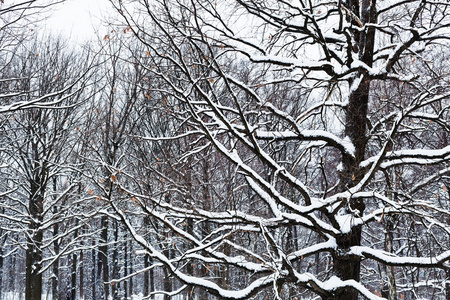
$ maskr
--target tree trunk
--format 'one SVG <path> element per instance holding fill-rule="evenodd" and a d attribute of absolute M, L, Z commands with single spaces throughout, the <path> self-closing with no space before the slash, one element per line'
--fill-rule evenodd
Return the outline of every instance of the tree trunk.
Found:
<path fill-rule="evenodd" d="M 129 266 L 128 257 L 128 240 L 127 242 L 125 238 L 124 249 L 124 277 L 128 276 L 128 270 Z M 123 291 L 124 289 L 124 299 L 128 299 L 128 280 L 125 280 L 123 284 L 124 286 Z M 126 231 L 125 234 L 126 236 Z"/>
<path fill-rule="evenodd" d="M 75 300 L 76 299 L 77 281 L 77 268 L 78 258 L 76 253 L 74 253 L 72 254 L 72 258 L 71 285 L 71 299 Z M 78 235 L 78 230 L 75 230 L 74 237 L 74 239 L 76 239 Z M 77 222 L 76 221 L 75 226 L 78 226 L 78 219 Z"/>
<path fill-rule="evenodd" d="M 102 243 L 99 247 L 99 267 L 98 271 L 103 283 L 104 291 L 103 296 L 102 294 L 102 299 L 108 299 L 110 293 L 109 290 L 109 285 L 107 282 L 109 281 L 109 277 L 108 254 L 108 249 L 107 245 L 108 239 L 108 220 L 106 216 L 101 216 L 101 229 L 102 227 L 101 236 L 101 243 Z"/>
<path fill-rule="evenodd" d="M 80 299 L 83 300 L 84 298 L 84 254 L 83 250 L 80 250 L 80 260 L 79 265 L 80 263 L 79 270 L 79 291 Z M 83 241 L 81 244 L 83 245 Z"/>
<path fill-rule="evenodd" d="M 130 268 L 129 272 L 130 274 L 133 273 L 134 268 L 133 261 L 133 255 L 132 257 L 133 249 L 133 243 L 130 239 L 129 243 L 130 261 Z M 131 296 L 133 293 L 133 276 L 129 281 L 129 289 Z"/>
<path fill-rule="evenodd" d="M 92 290 L 92 300 L 97 299 L 96 294 L 96 289 L 98 277 L 97 279 L 96 265 L 98 268 L 97 256 L 97 252 L 95 244 L 95 241 L 92 241 L 92 247 L 93 245 L 92 252 L 92 272 L 91 274 L 92 278 L 92 282 L 91 286 Z"/>
<path fill-rule="evenodd" d="M 397 300 L 396 284 L 395 279 L 394 267 L 390 266 L 385 266 L 387 278 L 387 285 L 384 289 L 384 293 L 381 295 L 389 300 Z M 393 220 L 395 216 L 386 216 L 385 219 L 386 223 L 385 230 L 386 230 L 385 237 L 385 248 L 386 252 L 393 253 L 393 242 L 394 220 Z"/>
<path fill-rule="evenodd" d="M 144 296 L 148 296 L 149 295 L 150 275 L 150 271 L 146 271 L 144 274 Z M 144 268 L 148 268 L 150 265 L 150 257 L 147 253 L 144 258 Z"/>
<path fill-rule="evenodd" d="M 117 222 L 112 223 L 114 224 L 114 244 L 115 246 L 113 252 L 113 262 L 112 279 L 116 279 L 119 278 L 119 269 L 118 264 L 119 256 L 117 246 L 118 248 L 119 227 L 117 223 Z M 111 287 L 111 291 L 113 299 L 116 300 L 118 299 L 118 292 L 119 290 L 118 283 L 114 283 Z"/>
<path fill-rule="evenodd" d="M 4 262 L 3 253 L 3 245 L 1 245 L 0 250 L 0 299 L 2 299 L 3 282 L 2 280 L 3 276 L 3 266 Z"/>
<path fill-rule="evenodd" d="M 0 239 L 1 243 L 0 248 L 0 300 L 4 298 L 2 298 L 3 288 L 3 274 L 5 273 L 4 270 L 4 265 L 3 248 L 6 242 L 6 240 L 7 236 L 2 234 L 5 232 L 2 230 L 0 230 L 0 237 L 4 237 Z M 4 208 L 2 208 L 0 212 L 2 213 L 0 214 L 4 214 Z"/>
<path fill-rule="evenodd" d="M 191 218 L 187 218 L 186 223 L 186 232 L 189 234 L 194 235 L 194 230 L 193 232 L 194 224 L 193 219 Z M 193 276 L 194 274 L 194 266 L 193 262 L 188 262 L 186 268 L 186 273 L 189 275 Z M 190 286 L 187 290 L 186 299 L 191 300 L 195 299 L 194 298 L 194 286 Z"/>
<path fill-rule="evenodd" d="M 40 300 L 42 292 L 42 274 L 40 273 L 42 266 L 42 249 L 41 249 L 43 237 L 43 232 L 41 228 L 43 208 L 43 203 L 44 199 L 43 194 L 43 189 L 40 183 L 40 175 L 36 176 L 38 180 L 33 180 L 31 183 L 29 208 L 30 214 L 29 234 L 27 239 L 26 260 L 26 277 L 25 298 L 28 300 Z"/>
<path fill-rule="evenodd" d="M 58 300 L 59 298 L 59 288 L 58 290 L 59 284 L 59 259 L 57 259 L 53 264 L 52 268 L 52 272 L 53 272 L 51 280 L 52 288 L 52 297 L 54 300 Z M 55 239 L 53 243 L 53 246 L 55 255 L 58 255 L 60 251 L 59 246 L 59 241 Z M 53 236 L 56 237 L 59 233 L 59 225 L 60 224 L 56 223 L 53 228 Z M 55 213 L 57 212 L 57 208 L 55 207 L 54 206 L 53 211 Z"/>
<path fill-rule="evenodd" d="M 447 276 L 445 283 L 446 300 L 450 300 L 450 270 L 447 269 L 446 272 L 446 278 Z"/>
<path fill-rule="evenodd" d="M 172 285 L 170 275 L 170 273 L 165 267 L 164 272 L 164 278 L 163 282 L 164 286 L 164 291 L 169 292 L 173 291 L 172 290 Z M 164 294 L 164 300 L 170 300 L 170 296 Z"/>
<path fill-rule="evenodd" d="M 364 170 L 359 167 L 364 158 L 366 150 L 368 121 L 367 116 L 370 88 L 370 78 L 366 71 L 361 70 L 349 81 L 349 85 L 353 88 L 349 96 L 349 100 L 346 111 L 345 134 L 352 141 L 355 151 L 354 156 L 344 155 L 342 159 L 343 165 L 343 169 L 340 180 L 340 190 L 345 191 L 356 185 L 364 176 Z M 350 232 L 337 237 L 336 241 L 338 248 L 333 254 L 333 263 L 334 273 L 342 280 L 351 280 L 360 281 L 360 267 L 361 262 L 359 257 L 346 254 L 351 246 L 361 246 L 361 236 L 362 230 L 361 226 L 354 226 Z M 375 33 L 374 29 L 369 29 L 365 31 L 354 30 L 353 36 L 356 43 L 359 59 L 369 66 L 373 65 L 373 54 Z M 357 17 L 361 20 L 363 24 L 376 22 L 376 0 L 350 0 L 350 8 Z M 365 203 L 359 199 L 351 199 L 345 208 L 347 213 L 362 216 L 365 208 Z M 337 291 L 331 299 L 348 300 L 358 300 L 358 293 L 352 288 L 344 288 Z M 330 299 L 328 295 L 325 299 Z"/>

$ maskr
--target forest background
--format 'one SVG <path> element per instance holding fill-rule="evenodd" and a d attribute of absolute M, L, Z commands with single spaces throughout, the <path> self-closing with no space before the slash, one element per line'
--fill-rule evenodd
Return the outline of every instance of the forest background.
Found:
<path fill-rule="evenodd" d="M 329 0 L 110 0 L 105 21 L 108 32 L 76 46 L 60 37 L 41 33 L 39 25 L 62 1 L 34 0 L 0 1 L 0 299 L 328 299 L 450 299 L 450 81 L 450 2 L 431 0 Z"/>

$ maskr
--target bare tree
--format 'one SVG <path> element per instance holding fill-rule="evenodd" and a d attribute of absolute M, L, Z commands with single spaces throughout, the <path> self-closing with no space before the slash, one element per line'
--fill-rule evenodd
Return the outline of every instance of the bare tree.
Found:
<path fill-rule="evenodd" d="M 28 101 L 46 94 L 54 109 L 31 108 L 2 115 L 3 128 L 2 136 L 5 146 L 2 152 L 6 180 L 2 188 L 7 200 L 1 204 L 2 210 L 1 218 L 9 230 L 19 233 L 18 242 L 21 248 L 25 249 L 26 267 L 25 298 L 30 299 L 41 299 L 43 283 L 43 273 L 54 264 L 58 266 L 59 258 L 77 247 L 80 236 L 73 237 L 73 233 L 77 231 L 77 226 L 67 226 L 73 219 L 80 218 L 82 201 L 73 197 L 77 186 L 77 178 L 71 170 L 77 139 L 73 133 L 77 131 L 77 121 L 79 117 L 77 106 L 85 99 L 89 99 L 90 95 L 78 87 L 61 94 L 52 91 L 59 91 L 67 82 L 85 72 L 84 67 L 89 65 L 89 59 L 81 59 L 73 52 L 66 52 L 63 41 L 49 38 L 45 43 L 37 42 L 28 45 L 19 51 L 8 71 L 18 71 L 23 77 L 17 80 L 13 87 L 24 92 L 11 98 L 15 103 Z"/>
<path fill-rule="evenodd" d="M 65 1 L 63 0 L 23 0 L 19 1 L 9 1 L 0 3 L 0 41 L 2 45 L 0 49 L 1 56 L 0 81 L 2 87 L 0 91 L 0 101 L 1 99 L 0 113 L 12 112 L 18 110 L 29 108 L 52 108 L 57 107 L 60 101 L 64 101 L 65 97 L 56 97 L 62 95 L 68 95 L 68 91 L 79 91 L 86 82 L 90 68 L 87 69 L 76 77 L 71 78 L 58 90 L 53 91 L 49 94 L 43 94 L 30 98 L 25 101 L 22 96 L 26 95 L 28 90 L 22 90 L 18 88 L 20 86 L 19 81 L 24 79 L 26 75 L 19 72 L 12 73 L 14 58 L 22 46 L 26 43 L 35 39 L 41 34 L 37 32 L 39 22 L 48 17 L 51 10 L 56 5 Z M 38 51 L 34 55 L 39 56 Z"/>
<path fill-rule="evenodd" d="M 448 196 L 447 192 L 450 152 L 448 144 L 434 142 L 449 134 L 449 102 L 448 74 L 436 76 L 438 65 L 430 62 L 438 52 L 448 52 L 448 3 L 444 1 L 244 1 L 181 1 L 131 1 L 113 2 L 125 21 L 124 32 L 131 31 L 138 42 L 146 46 L 139 64 L 161 82 L 148 96 L 165 106 L 166 114 L 161 113 L 174 127 L 170 135 L 141 137 L 153 143 L 171 142 L 175 145 L 189 135 L 192 147 L 174 157 L 154 156 L 166 165 L 175 160 L 171 171 L 154 172 L 152 180 L 165 181 L 149 195 L 121 185 L 138 205 L 132 215 L 123 211 L 126 201 L 111 202 L 112 207 L 137 242 L 153 260 L 155 268 L 160 265 L 185 286 L 195 286 L 223 299 L 243 299 L 268 292 L 279 299 L 294 297 L 317 295 L 324 299 L 357 299 L 359 295 L 369 299 L 380 299 L 383 287 L 375 283 L 370 272 L 380 265 L 387 270 L 390 288 L 387 297 L 419 295 L 444 296 L 426 285 L 400 290 L 394 288 L 395 277 L 413 284 L 433 278 L 435 284 L 444 284 L 450 255 L 448 244 L 439 241 L 448 238 Z M 156 247 L 139 233 L 131 219 L 137 213 L 148 215 L 176 235 L 171 244 L 172 252 Z M 199 156 L 224 162 L 224 167 L 215 170 L 208 162 L 208 182 L 194 187 L 179 179 L 189 161 L 197 161 Z M 181 267 L 190 264 L 202 264 L 209 270 L 227 268 L 236 281 L 228 282 Z M 207 192 L 214 205 L 199 207 L 197 203 L 204 203 L 205 190 L 220 190 L 232 182 L 229 194 Z M 295 246 L 283 242 L 284 232 L 296 232 Z M 247 78 L 242 78 L 242 69 L 247 63 L 253 66 Z M 408 220 L 409 229 L 394 225 L 397 220 Z M 186 287 L 181 286 L 174 291 L 159 291 L 172 296 Z M 379 86 L 385 86 L 389 92 L 380 97 Z M 406 278 L 391 269 L 405 270 Z M 186 220 L 193 220 L 194 229 L 187 225 Z"/>

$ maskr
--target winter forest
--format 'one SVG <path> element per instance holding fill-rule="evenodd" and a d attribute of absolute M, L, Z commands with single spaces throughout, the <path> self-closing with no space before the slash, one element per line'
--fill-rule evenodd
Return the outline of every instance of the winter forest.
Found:
<path fill-rule="evenodd" d="M 411 299 L 450 300 L 450 2 L 446 0 L 109 0 L 107 34 L 74 47 L 66 39 L 39 32 L 39 25 L 62 0 L 0 0 L 0 300 L 118 300 L 208 300 L 243 299 L 306 300 Z"/>

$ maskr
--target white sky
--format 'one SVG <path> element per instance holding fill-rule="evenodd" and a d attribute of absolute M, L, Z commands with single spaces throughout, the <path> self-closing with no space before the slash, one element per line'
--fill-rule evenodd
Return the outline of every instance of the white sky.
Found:
<path fill-rule="evenodd" d="M 82 42 L 88 39 L 92 39 L 97 36 L 96 31 L 98 31 L 98 37 L 103 35 L 107 32 L 107 28 L 103 27 L 101 19 L 108 14 L 108 10 L 111 11 L 110 5 L 108 0 L 67 0 L 66 2 L 56 5 L 52 10 L 52 15 L 44 22 L 45 30 L 56 34 L 60 34 L 70 40 L 76 42 Z"/>

